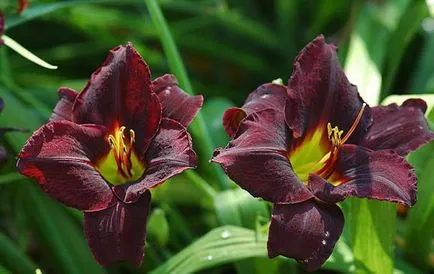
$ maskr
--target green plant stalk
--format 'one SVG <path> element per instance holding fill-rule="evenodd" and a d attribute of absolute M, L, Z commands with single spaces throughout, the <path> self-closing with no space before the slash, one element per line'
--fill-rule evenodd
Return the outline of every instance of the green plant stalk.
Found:
<path fill-rule="evenodd" d="M 176 75 L 180 85 L 187 93 L 194 94 L 192 86 L 187 74 L 185 67 L 174 41 L 166 21 L 156 0 L 144 0 L 147 6 L 152 20 L 160 36 L 162 45 L 168 59 L 168 63 L 171 71 Z M 203 166 L 209 165 L 208 161 L 211 157 L 213 152 L 213 147 L 211 139 L 206 129 L 204 120 L 200 112 L 190 126 L 191 131 L 198 148 L 206 157 L 201 157 Z M 228 189 L 226 177 L 221 169 L 216 165 L 214 165 L 210 168 L 216 177 L 216 181 L 221 189 Z"/>

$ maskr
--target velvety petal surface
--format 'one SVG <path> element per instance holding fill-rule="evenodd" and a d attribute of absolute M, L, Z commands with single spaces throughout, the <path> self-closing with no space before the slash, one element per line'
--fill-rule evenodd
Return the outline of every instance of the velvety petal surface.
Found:
<path fill-rule="evenodd" d="M 84 215 L 84 232 L 91 250 L 96 260 L 103 266 L 110 266 L 117 262 L 126 261 L 132 262 L 136 267 L 140 266 L 143 259 L 146 233 L 146 225 L 151 199 L 150 191 L 146 191 L 136 203 L 128 204 L 119 201 L 112 207 L 96 212 L 86 212 Z"/>
<path fill-rule="evenodd" d="M 112 50 L 100 68 L 93 73 L 87 85 L 77 98 L 73 107 L 74 122 L 81 124 L 88 123 L 103 125 L 111 131 L 121 126 L 134 130 L 136 135 L 136 149 L 139 153 L 145 151 L 151 140 L 156 133 L 161 119 L 161 105 L 156 94 L 152 92 L 149 69 L 147 65 L 130 43 L 126 46 L 120 46 Z"/>
<path fill-rule="evenodd" d="M 423 100 L 417 99 L 406 100 L 401 106 L 394 104 L 386 106 L 380 106 L 372 108 L 372 113 L 374 121 L 370 130 L 363 140 L 362 145 L 373 150 L 392 149 L 403 156 L 434 139 L 434 132 L 430 131 L 424 115 L 426 108 L 426 104 Z"/>
<path fill-rule="evenodd" d="M 60 88 L 58 92 L 59 94 L 59 100 L 54 109 L 52 114 L 50 118 L 51 121 L 63 120 L 67 120 L 72 121 L 72 111 L 73 105 L 75 100 L 78 95 L 78 93 L 72 89 L 64 87 L 65 88 Z"/>
<path fill-rule="evenodd" d="M 335 203 L 343 200 L 347 197 L 355 197 L 375 199 L 400 203 L 408 206 L 413 205 L 416 201 L 416 185 L 417 179 L 413 169 L 405 159 L 392 150 L 373 151 L 369 149 L 354 145 L 344 145 L 341 149 L 339 160 L 335 171 L 329 179 L 332 182 L 339 185 L 333 186 L 319 176 L 312 174 L 309 179 L 309 186 L 316 197 L 326 202 Z"/>
<path fill-rule="evenodd" d="M 226 110 L 223 116 L 223 125 L 228 135 L 232 137 L 235 136 L 237 130 L 242 120 L 249 114 L 269 108 L 274 109 L 277 111 L 284 111 L 285 103 L 287 99 L 287 87 L 285 86 L 271 83 L 267 83 L 262 85 L 249 95 L 244 104 L 241 108 L 230 108 Z"/>
<path fill-rule="evenodd" d="M 235 137 L 225 149 L 217 149 L 211 161 L 220 164 L 231 179 L 255 197 L 260 197 L 268 201 L 276 203 L 296 203 L 309 199 L 313 196 L 294 173 L 287 157 L 287 152 L 291 139 L 290 131 L 286 125 L 283 114 L 272 109 L 266 109 L 249 115 L 242 121 Z"/>
<path fill-rule="evenodd" d="M 104 128 L 92 125 L 80 125 L 67 121 L 53 121 L 41 127 L 29 138 L 19 155 L 17 166 L 20 173 L 37 181 L 44 191 L 66 205 L 82 210 L 91 211 L 105 209 L 111 204 L 113 197 L 112 192 L 108 185 L 95 169 L 92 163 L 110 149 L 104 139 Z"/>
<path fill-rule="evenodd" d="M 327 138 L 326 124 L 330 122 L 333 127 L 336 126 L 345 133 L 350 129 L 358 114 L 361 109 L 364 102 L 357 92 L 357 88 L 349 82 L 340 65 L 336 52 L 336 46 L 326 43 L 323 36 L 319 36 L 301 50 L 294 63 L 294 71 L 289 81 L 289 88 L 298 93 L 304 110 L 297 110 L 303 113 L 304 117 L 296 119 L 297 125 L 292 125 L 294 113 L 290 112 L 294 109 L 287 106 L 287 121 L 290 128 L 294 127 L 301 129 L 301 135 L 306 134 L 319 127 L 324 128 L 324 138 Z M 357 127 L 347 142 L 357 144 L 364 136 L 367 132 L 372 121 L 369 107 L 367 106 Z"/>
<path fill-rule="evenodd" d="M 118 187 L 126 188 L 125 202 L 129 203 L 137 200 L 145 191 L 162 183 L 169 178 L 178 174 L 187 169 L 194 168 L 196 164 L 196 155 L 193 150 L 190 136 L 185 127 L 174 120 L 167 118 L 163 118 L 160 127 L 159 131 L 153 140 L 145 156 L 145 161 L 146 169 L 144 175 L 138 183 L 133 183 L 129 185 Z"/>
<path fill-rule="evenodd" d="M 203 96 L 199 95 L 195 96 L 191 96 L 186 93 L 180 88 L 176 79 L 174 75 L 170 74 L 166 74 L 152 81 L 153 91 L 157 94 L 162 105 L 162 111 L 163 117 L 167 117 L 177 121 L 186 127 L 188 126 L 199 111 L 203 104 Z"/>
<path fill-rule="evenodd" d="M 339 207 L 334 204 L 319 203 L 312 199 L 302 203 L 286 205 L 282 205 L 274 204 L 273 209 L 268 241 L 268 253 L 270 258 L 280 255 L 295 259 L 304 266 L 308 271 L 318 270 L 331 254 L 336 243 L 342 233 L 344 222 L 344 217 L 342 212 Z"/>

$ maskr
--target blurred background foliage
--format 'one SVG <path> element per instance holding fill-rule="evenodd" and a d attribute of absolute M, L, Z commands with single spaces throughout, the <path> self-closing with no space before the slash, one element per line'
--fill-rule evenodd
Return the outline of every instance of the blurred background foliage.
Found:
<path fill-rule="evenodd" d="M 273 0 L 160 0 L 160 4 L 196 92 L 206 98 L 202 113 L 206 128 L 214 147 L 224 146 L 228 140 L 221 126 L 221 114 L 228 107 L 242 104 L 247 95 L 261 84 L 280 77 L 286 82 L 292 71 L 292 61 L 301 48 L 322 32 L 328 41 L 339 45 L 339 56 L 349 75 L 368 102 L 402 101 L 402 95 L 424 97 L 429 103 L 428 117 L 433 123 L 434 83 L 434 32 L 433 1 L 417 0 Z M 15 156 L 30 134 L 15 132 L 6 134 L 1 143 L 9 150 L 9 159 L 0 171 L 0 273 L 35 273 L 36 268 L 45 273 L 187 273 L 199 271 L 205 273 L 304 273 L 293 260 L 282 258 L 270 260 L 266 257 L 266 237 L 271 205 L 254 198 L 228 181 L 218 185 L 212 166 L 201 164 L 196 173 L 180 175 L 154 190 L 143 264 L 139 270 L 124 263 L 105 270 L 95 263 L 83 237 L 81 213 L 61 205 L 44 194 L 35 183 L 24 179 L 15 172 Z M 157 31 L 143 0 L 72 0 L 66 1 L 30 0 L 29 8 L 20 15 L 16 13 L 16 0 L 0 0 L 0 8 L 6 15 L 6 34 L 43 59 L 58 66 L 58 70 L 48 70 L 33 64 L 5 46 L 0 48 L 0 96 L 4 99 L 6 107 L 0 115 L 0 125 L 35 130 L 47 120 L 57 100 L 57 88 L 67 86 L 80 91 L 93 71 L 102 63 L 109 49 L 131 41 L 148 63 L 154 78 L 171 71 Z M 400 208 L 394 237 L 393 273 L 426 273 L 433 270 L 434 184 L 434 144 L 429 144 L 408 157 L 419 177 L 418 203 L 411 210 Z M 354 272 L 358 263 L 351 249 L 351 232 L 346 229 L 333 254 L 318 273 Z M 208 190 L 194 187 L 190 180 L 204 180 L 211 186 Z M 210 159 L 209 151 L 198 151 L 202 164 Z"/>

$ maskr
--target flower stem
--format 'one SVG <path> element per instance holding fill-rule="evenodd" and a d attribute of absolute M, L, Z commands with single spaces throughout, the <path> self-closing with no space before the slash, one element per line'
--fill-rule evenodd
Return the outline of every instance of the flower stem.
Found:
<path fill-rule="evenodd" d="M 181 87 L 188 93 L 192 95 L 194 94 L 192 86 L 187 74 L 185 67 L 170 31 L 167 23 L 156 0 L 144 0 L 147 6 L 152 20 L 159 34 L 163 48 L 167 56 L 170 69 L 176 76 Z M 205 166 L 209 165 L 208 161 L 211 157 L 213 153 L 213 145 L 209 134 L 206 128 L 205 122 L 200 112 L 196 118 L 191 125 L 190 128 L 198 147 L 202 154 L 201 161 L 201 165 L 205 167 Z M 228 189 L 228 185 L 226 177 L 220 167 L 216 165 L 212 165 L 211 170 L 214 174 L 217 182 L 221 189 Z"/>

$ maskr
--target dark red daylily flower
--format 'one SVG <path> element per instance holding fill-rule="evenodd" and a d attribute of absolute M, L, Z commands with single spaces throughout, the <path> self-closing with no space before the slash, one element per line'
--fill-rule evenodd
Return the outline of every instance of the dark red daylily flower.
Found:
<path fill-rule="evenodd" d="M 97 261 L 104 266 L 123 260 L 132 261 L 137 267 L 142 261 L 146 222 L 151 196 L 149 190 L 186 169 L 193 168 L 196 162 L 196 155 L 192 148 L 190 136 L 186 128 L 202 106 L 203 96 L 189 96 L 180 89 L 174 75 L 165 75 L 152 81 L 149 69 L 145 62 L 132 46 L 129 44 L 112 50 L 101 67 L 94 72 L 83 91 L 79 94 L 68 88 L 59 89 L 60 99 L 49 122 L 36 131 L 27 142 L 19 155 L 17 166 L 21 173 L 36 180 L 46 192 L 66 205 L 84 211 L 84 231 L 90 247 Z"/>
<path fill-rule="evenodd" d="M 348 197 L 368 198 L 396 202 L 406 205 L 414 205 L 416 198 L 416 177 L 412 168 L 403 157 L 434 138 L 434 133 L 429 130 L 424 115 L 427 106 L 423 100 L 411 99 L 399 106 L 395 104 L 370 108 L 360 97 L 355 86 L 349 83 L 338 62 L 335 46 L 325 43 L 323 36 L 319 36 L 302 50 L 295 60 L 293 73 L 287 86 L 270 83 L 261 86 L 249 96 L 242 108 L 231 108 L 224 113 L 223 122 L 225 129 L 232 139 L 226 148 L 215 151 L 212 161 L 220 164 L 232 179 L 253 195 L 274 203 L 268 241 L 268 253 L 271 258 L 280 255 L 294 258 L 308 270 L 318 269 L 330 255 L 343 229 L 344 217 L 336 203 Z"/>

